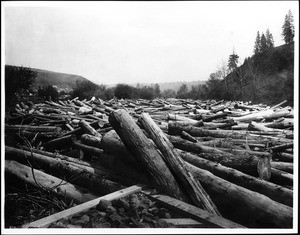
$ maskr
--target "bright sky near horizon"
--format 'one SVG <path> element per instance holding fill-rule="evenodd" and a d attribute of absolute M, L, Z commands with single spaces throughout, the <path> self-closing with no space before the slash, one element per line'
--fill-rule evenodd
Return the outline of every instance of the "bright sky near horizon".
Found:
<path fill-rule="evenodd" d="M 166 2 L 158 1 L 147 2 L 127 1 L 109 1 L 107 2 L 54 2 L 8 3 L 4 6 L 5 20 L 5 64 L 23 66 L 73 74 L 83 76 L 96 83 L 101 84 L 132 83 L 147 83 L 206 80 L 211 72 L 215 72 L 222 60 L 226 62 L 233 49 L 240 57 L 240 64 L 247 57 L 252 55 L 257 31 L 264 32 L 269 29 L 274 38 L 275 46 L 283 44 L 281 33 L 285 15 L 291 10 L 294 17 L 295 29 L 298 30 L 299 10 L 299 1 L 211 1 L 207 2 L 199 1 L 170 1 Z"/>

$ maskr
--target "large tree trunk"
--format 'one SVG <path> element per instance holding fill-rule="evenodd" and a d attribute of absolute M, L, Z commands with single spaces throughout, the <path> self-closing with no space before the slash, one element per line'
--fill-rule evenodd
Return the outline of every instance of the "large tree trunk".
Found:
<path fill-rule="evenodd" d="M 246 226 L 254 228 L 292 228 L 293 222 L 293 209 L 290 207 L 279 203 L 272 200 L 268 197 L 236 185 L 214 175 L 208 171 L 196 167 L 187 163 L 194 175 L 203 185 L 210 194 L 213 199 L 220 210 L 224 217 Z"/>
<path fill-rule="evenodd" d="M 140 121 L 143 126 L 146 130 L 150 137 L 158 147 L 162 154 L 163 158 L 173 173 L 175 174 L 190 197 L 194 205 L 201 207 L 205 209 L 211 213 L 216 215 L 220 215 L 220 214 L 212 201 L 200 184 L 196 182 L 191 174 L 187 168 L 185 163 L 177 153 L 172 145 L 168 139 L 151 118 L 148 114 L 144 113 L 141 116 Z"/>
<path fill-rule="evenodd" d="M 86 202 L 97 198 L 98 196 L 94 194 L 88 193 L 86 189 L 69 183 L 56 177 L 47 174 L 41 171 L 34 169 L 32 172 L 32 168 L 25 165 L 19 163 L 15 161 L 5 160 L 5 172 L 17 176 L 21 180 L 35 187 L 42 188 L 52 192 L 55 194 L 74 200 L 78 204 Z"/>
<path fill-rule="evenodd" d="M 245 173 L 256 177 L 258 176 L 263 179 L 267 180 L 271 177 L 270 161 L 268 157 L 258 157 L 253 155 L 245 154 L 233 154 L 219 150 L 218 149 L 202 145 L 199 143 L 193 143 L 174 136 L 169 136 L 170 141 L 175 147 L 186 151 L 195 153 L 199 156 L 208 160 L 219 163 L 226 166 L 236 169 Z"/>
<path fill-rule="evenodd" d="M 152 177 L 157 189 L 166 194 L 171 195 L 176 198 L 182 200 L 188 200 L 188 198 L 179 186 L 174 177 L 166 165 L 156 147 L 152 141 L 147 138 L 143 132 L 137 125 L 130 115 L 124 110 L 118 110 L 111 113 L 109 117 L 109 121 L 120 137 L 125 145 L 128 149 L 133 155 L 137 161 Z"/>
<path fill-rule="evenodd" d="M 223 216 L 237 222 L 242 221 L 245 226 L 258 227 L 263 227 L 267 226 L 272 227 L 290 227 L 292 222 L 291 208 L 278 203 L 263 195 L 250 190 L 245 189 L 246 185 L 250 188 L 254 187 L 258 190 L 267 194 L 271 197 L 275 197 L 276 193 L 278 195 L 278 199 L 283 201 L 286 194 L 286 204 L 291 204 L 291 191 L 275 185 L 259 180 L 248 181 L 249 177 L 243 178 L 244 174 L 237 172 L 232 173 L 220 170 L 221 166 L 218 164 L 212 163 L 216 165 L 216 169 L 211 169 L 212 171 L 222 173 L 222 177 L 228 175 L 231 181 L 235 181 L 244 186 L 244 187 L 231 183 L 212 174 L 207 173 L 207 171 L 200 169 L 200 172 L 205 172 L 199 178 L 200 181 L 203 185 L 218 207 L 220 207 L 220 211 Z M 198 179 L 199 174 L 198 168 L 191 165 L 186 162 L 191 172 L 196 176 L 195 171 Z M 132 171 L 134 170 L 127 170 L 125 166 L 122 168 L 125 172 Z M 143 174 L 137 173 L 139 178 Z M 273 208 L 265 210 L 265 209 L 270 206 Z M 115 163 L 109 163 L 114 167 Z M 275 193 L 276 187 L 278 192 Z M 186 152 L 182 157 L 186 156 Z M 113 157 L 117 158 L 120 156 L 115 156 Z M 269 188 L 271 192 L 267 192 Z M 282 217 L 281 219 L 276 218 L 278 217 Z M 248 210 L 250 211 L 248 216 Z M 252 220 L 248 218 L 253 218 Z M 278 220 L 283 220 L 279 222 Z"/>
<path fill-rule="evenodd" d="M 243 173 L 239 171 L 205 159 L 195 155 L 185 152 L 181 150 L 177 150 L 182 158 L 187 162 L 196 166 L 202 169 L 208 170 L 215 175 L 226 180 L 243 187 L 259 193 L 263 194 L 267 196 L 273 200 L 292 207 L 293 205 L 293 191 L 275 184 Z"/>

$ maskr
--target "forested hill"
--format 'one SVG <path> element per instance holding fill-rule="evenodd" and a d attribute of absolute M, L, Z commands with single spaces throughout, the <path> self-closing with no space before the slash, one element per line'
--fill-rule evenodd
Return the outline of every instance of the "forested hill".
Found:
<path fill-rule="evenodd" d="M 293 105 L 294 83 L 294 42 L 291 43 L 272 48 L 252 56 L 251 58 L 247 58 L 241 66 L 237 68 L 225 77 L 222 82 L 225 88 L 222 97 L 231 100 L 250 100 L 255 103 L 260 102 L 272 104 L 277 103 L 286 99 L 287 99 L 289 105 Z"/>
<path fill-rule="evenodd" d="M 37 76 L 33 85 L 33 88 L 38 89 L 39 86 L 42 87 L 50 85 L 54 85 L 60 88 L 65 89 L 72 89 L 72 84 L 77 80 L 82 81 L 87 80 L 87 79 L 81 76 L 64 73 L 55 72 L 46 70 L 39 69 L 35 69 L 37 72 Z"/>

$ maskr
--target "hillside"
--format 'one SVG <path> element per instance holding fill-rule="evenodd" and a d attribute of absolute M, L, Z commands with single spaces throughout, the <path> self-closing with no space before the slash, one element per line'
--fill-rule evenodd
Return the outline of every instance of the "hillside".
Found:
<path fill-rule="evenodd" d="M 250 101 L 257 103 L 262 103 L 275 104 L 284 100 L 288 100 L 288 105 L 293 105 L 294 83 L 294 43 L 286 44 L 273 48 L 267 50 L 259 54 L 253 56 L 244 61 L 244 63 L 233 72 L 231 73 L 222 81 L 224 85 L 227 84 L 228 89 L 226 94 L 224 94 L 225 98 L 233 100 L 239 100 Z"/>
<path fill-rule="evenodd" d="M 54 85 L 62 89 L 72 89 L 72 84 L 77 80 L 83 81 L 88 79 L 81 76 L 64 73 L 55 72 L 46 70 L 38 69 L 36 69 L 38 73 L 32 88 L 38 89 L 39 86 L 43 87 L 44 86 L 50 85 Z"/>

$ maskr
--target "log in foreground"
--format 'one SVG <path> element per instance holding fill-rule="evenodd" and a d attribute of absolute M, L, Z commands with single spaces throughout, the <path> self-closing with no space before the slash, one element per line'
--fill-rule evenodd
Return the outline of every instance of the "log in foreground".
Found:
<path fill-rule="evenodd" d="M 267 196 L 273 200 L 292 207 L 293 205 L 293 191 L 286 188 L 264 180 L 245 174 L 239 171 L 205 159 L 187 152 L 181 150 L 177 150 L 181 157 L 187 162 L 195 166 L 209 171 L 215 175 L 226 180 L 243 187 L 259 193 L 263 194 Z"/>
<path fill-rule="evenodd" d="M 250 180 L 256 178 L 248 176 L 244 174 L 236 171 L 232 174 L 221 170 L 222 166 L 220 164 L 212 163 L 218 166 L 214 173 L 218 171 L 222 174 L 222 177 L 227 174 L 229 179 L 227 181 L 212 174 L 206 173 L 199 176 L 199 172 L 208 172 L 186 162 L 190 170 L 193 174 L 196 172 L 195 176 L 198 180 L 198 176 L 202 177 L 200 181 L 206 190 L 213 199 L 215 203 L 224 217 L 236 222 L 243 221 L 244 225 L 247 226 L 257 227 L 270 226 L 280 227 L 282 225 L 274 225 L 270 225 L 272 219 L 266 219 L 268 225 L 264 225 L 265 220 L 262 216 L 267 216 L 265 212 L 263 212 L 265 207 L 279 205 L 279 209 L 284 205 L 275 201 L 270 199 L 269 196 L 276 197 L 283 202 L 286 198 L 285 204 L 291 205 L 293 200 L 292 195 L 292 191 L 265 181 L 257 179 L 257 182 Z M 248 188 L 256 187 L 266 194 L 269 189 L 270 191 L 267 197 L 262 194 L 246 189 L 246 184 Z M 250 207 L 253 220 L 252 222 L 249 220 L 248 211 Z M 230 182 L 229 180 L 236 181 L 243 186 L 242 187 Z M 254 205 L 256 201 L 260 201 L 258 206 Z M 185 153 L 182 157 L 185 161 L 189 159 L 184 157 Z M 281 215 L 277 213 L 276 215 L 271 215 L 280 217 Z M 236 175 L 236 179 L 234 179 L 234 175 Z M 270 211 L 266 213 L 274 213 Z M 244 175 L 248 178 L 243 178 Z M 227 168 L 229 170 L 235 170 Z M 246 198 L 244 194 L 247 194 Z M 288 207 L 290 211 L 292 209 Z M 258 216 L 255 216 L 257 212 Z"/>
<path fill-rule="evenodd" d="M 165 135 L 152 119 L 147 113 L 142 113 L 140 120 L 139 120 L 151 138 L 157 146 L 161 152 L 164 159 L 168 166 L 178 179 L 190 197 L 192 201 L 195 206 L 201 207 L 211 213 L 216 215 L 220 215 L 218 210 L 212 201 L 209 196 L 198 182 L 194 179 L 192 175 L 187 168 L 186 164 L 176 152 L 173 146 Z"/>
<path fill-rule="evenodd" d="M 251 228 L 292 228 L 293 222 L 293 209 L 290 207 L 274 201 L 264 195 L 252 191 L 231 183 L 214 175 L 208 171 L 196 167 L 187 163 L 194 175 L 204 186 L 215 202 L 222 214 L 227 215 L 224 217 Z"/>
<path fill-rule="evenodd" d="M 90 193 L 85 189 L 76 185 L 71 184 L 65 181 L 53 176 L 47 174 L 41 171 L 34 169 L 32 172 L 32 168 L 25 165 L 19 163 L 15 161 L 5 160 L 5 171 L 10 174 L 17 176 L 21 180 L 35 187 L 41 187 L 46 189 L 58 195 L 72 199 L 77 203 L 83 203 L 97 198 L 98 196 Z M 31 173 L 34 172 L 34 175 Z"/>
<path fill-rule="evenodd" d="M 86 166 L 84 166 L 62 160 L 57 158 L 53 158 L 39 154 L 30 152 L 15 148 L 6 146 L 5 149 L 5 153 L 11 155 L 14 160 L 25 160 L 26 158 L 31 162 L 37 162 L 44 169 L 46 169 L 56 176 L 61 177 L 65 177 L 69 182 L 89 189 L 100 194 L 106 194 L 120 189 L 125 187 L 109 179 L 110 178 L 109 173 Z"/>
<path fill-rule="evenodd" d="M 152 176 L 151 178 L 157 189 L 166 194 L 171 195 L 176 198 L 181 200 L 188 201 L 188 197 L 184 193 L 165 163 L 153 142 L 147 138 L 141 129 L 137 125 L 130 115 L 124 110 L 118 110 L 110 113 L 109 117 L 109 121 L 112 126 L 118 134 L 125 145 L 135 158 L 137 162 L 141 164 L 148 173 Z"/>

